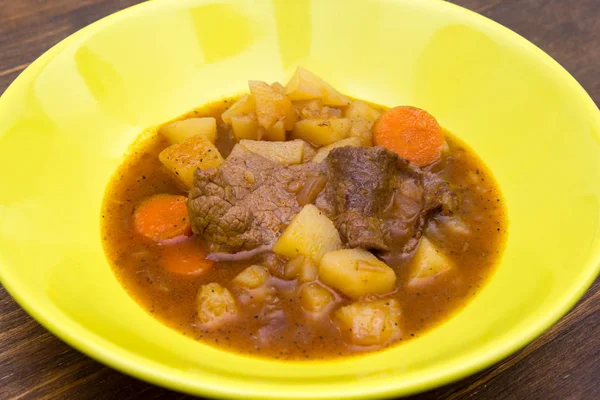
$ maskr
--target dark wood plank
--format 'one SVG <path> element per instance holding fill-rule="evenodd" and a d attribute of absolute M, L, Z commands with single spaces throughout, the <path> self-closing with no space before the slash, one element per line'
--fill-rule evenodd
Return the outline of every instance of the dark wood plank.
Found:
<path fill-rule="evenodd" d="M 549 331 L 517 354 L 484 371 L 458 382 L 411 398 L 416 399 L 600 399 L 600 280 L 597 280 L 577 306 Z M 49 333 L 23 311 L 0 286 L 0 398 L 19 399 L 61 398 L 66 399 L 182 399 L 188 397 L 129 377 L 104 366 L 79 353 Z M 556 0 L 457 0 L 453 2 L 492 18 L 526 37 L 551 55 L 575 76 L 596 102 L 600 105 L 600 6 L 597 0 L 579 0 L 575 2 Z M 31 0 L 11 1 L 5 0 L 0 7 L 0 94 L 25 67 L 47 49 L 71 33 L 108 14 L 139 2 L 139 0 Z"/>
<path fill-rule="evenodd" d="M 573 2 L 560 0 L 526 0 L 522 1 L 502 0 L 454 0 L 452 2 L 475 11 L 502 24 L 523 36 L 549 54 L 571 73 L 594 99 L 597 105 L 600 104 L 600 3 L 596 0 L 578 0 Z"/>
<path fill-rule="evenodd" d="M 17 77 L 20 72 L 45 51 L 72 33 L 107 15 L 127 7 L 142 2 L 138 0 L 54 0 L 50 1 L 42 0 L 5 0 L 0 2 L 0 94 Z"/>

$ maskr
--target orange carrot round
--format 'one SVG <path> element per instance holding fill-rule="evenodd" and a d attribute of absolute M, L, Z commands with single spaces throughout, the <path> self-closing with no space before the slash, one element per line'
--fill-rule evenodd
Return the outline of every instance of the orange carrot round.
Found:
<path fill-rule="evenodd" d="M 142 235 L 154 241 L 161 241 L 184 235 L 191 235 L 191 226 L 188 214 L 185 196 L 165 194 L 159 194 L 151 197 L 145 200 L 136 207 L 133 217 L 133 220 L 136 231 Z"/>
<path fill-rule="evenodd" d="M 173 273 L 191 276 L 204 274 L 212 268 L 213 262 L 206 259 L 206 253 L 201 244 L 193 238 L 186 238 L 177 242 L 160 246 L 161 248 L 160 257 L 160 265 L 165 269 Z"/>
<path fill-rule="evenodd" d="M 442 129 L 434 117 L 424 110 L 410 106 L 400 106 L 388 110 L 381 115 L 374 125 L 373 130 L 373 141 L 375 145 L 384 147 L 393 152 L 419 166 L 426 166 L 438 160 L 441 156 L 444 145 L 444 135 Z"/>

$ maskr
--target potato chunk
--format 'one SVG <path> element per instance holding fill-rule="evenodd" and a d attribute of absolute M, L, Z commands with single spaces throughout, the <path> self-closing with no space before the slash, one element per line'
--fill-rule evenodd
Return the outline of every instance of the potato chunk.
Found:
<path fill-rule="evenodd" d="M 371 302 L 358 302 L 341 308 L 335 312 L 335 320 L 342 336 L 347 343 L 360 346 L 381 346 L 399 338 L 401 334 L 400 324 L 401 310 L 399 302 L 394 299 L 382 299 Z"/>
<path fill-rule="evenodd" d="M 263 136 L 262 134 L 261 139 L 271 141 L 277 141 L 281 142 L 286 140 L 286 129 L 283 120 L 279 120 L 272 125 L 269 129 L 265 130 Z M 262 126 L 261 129 L 265 129 Z"/>
<path fill-rule="evenodd" d="M 332 307 L 335 302 L 335 297 L 329 290 L 314 281 L 313 283 L 308 283 L 301 286 L 298 292 L 298 300 L 303 310 L 310 313 L 322 313 Z"/>
<path fill-rule="evenodd" d="M 265 82 L 259 81 L 249 81 L 249 86 L 256 103 L 256 113 L 259 125 L 268 131 L 277 121 L 282 121 L 286 130 L 292 130 L 296 121 L 296 114 L 291 101 L 288 97 L 279 93 Z"/>
<path fill-rule="evenodd" d="M 301 119 L 325 119 L 342 118 L 342 109 L 328 106 L 324 106 L 320 99 L 316 99 L 314 100 L 310 100 L 294 101 L 293 103 L 294 107 L 297 111 Z"/>
<path fill-rule="evenodd" d="M 256 102 L 252 95 L 245 95 L 241 97 L 226 110 L 222 113 L 221 117 L 224 122 L 232 126 L 232 117 L 238 117 L 245 116 L 250 114 L 255 113 Z"/>
<path fill-rule="evenodd" d="M 361 145 L 360 139 L 353 137 L 344 139 L 323 147 L 318 150 L 316 155 L 312 158 L 311 162 L 319 163 L 323 161 L 328 156 L 329 152 L 335 148 L 339 147 L 343 147 L 352 146 L 357 147 Z"/>
<path fill-rule="evenodd" d="M 231 125 L 233 133 L 237 139 L 243 139 L 254 140 L 258 139 L 258 123 L 254 114 L 248 114 L 250 115 L 236 116 L 231 117 Z"/>
<path fill-rule="evenodd" d="M 302 100 L 321 99 L 325 105 L 334 106 L 346 106 L 350 104 L 349 99 L 319 77 L 310 72 L 304 68 L 298 67 L 295 73 L 286 86 L 286 94 L 293 100 Z"/>
<path fill-rule="evenodd" d="M 264 267 L 257 265 L 253 265 L 248 267 L 241 272 L 232 280 L 232 284 L 236 285 L 238 287 L 251 290 L 256 289 L 266 284 L 267 280 L 270 278 L 270 274 L 268 270 Z"/>
<path fill-rule="evenodd" d="M 273 247 L 273 251 L 278 254 L 282 255 L 291 259 L 299 255 L 303 255 L 317 262 L 328 252 L 341 248 L 341 240 L 339 234 L 332 221 L 314 205 L 308 204 L 295 216 Z"/>
<path fill-rule="evenodd" d="M 410 271 L 408 285 L 410 287 L 417 287 L 431 282 L 435 277 L 448 271 L 453 268 L 453 262 L 434 245 L 427 237 L 423 236 L 416 252 L 409 265 Z"/>
<path fill-rule="evenodd" d="M 348 137 L 352 126 L 351 120 L 343 118 L 336 119 L 306 119 L 297 122 L 293 131 L 294 135 L 299 138 L 304 139 L 316 145 L 321 146 L 328 145 L 334 142 L 344 139 Z"/>
<path fill-rule="evenodd" d="M 363 101 L 355 100 L 351 104 L 344 112 L 344 117 L 352 119 L 355 118 L 364 118 L 372 123 L 376 121 L 379 117 L 381 113 L 373 108 Z"/>
<path fill-rule="evenodd" d="M 219 326 L 235 317 L 239 311 L 235 300 L 229 290 L 217 283 L 209 283 L 201 287 L 198 293 L 197 300 L 197 315 L 200 323 L 215 327 Z"/>
<path fill-rule="evenodd" d="M 360 249 L 345 249 L 330 252 L 324 255 L 320 262 L 319 269 L 319 278 L 321 282 L 335 289 L 352 298 L 356 298 L 367 295 L 376 294 L 383 294 L 391 292 L 395 288 L 396 276 L 394 270 L 378 259 L 373 254 L 368 251 Z"/>
<path fill-rule="evenodd" d="M 270 160 L 274 161 L 281 164 L 297 164 L 302 163 L 305 145 L 302 140 L 296 140 L 284 142 L 272 142 L 248 140 L 241 140 L 239 145 L 250 151 Z"/>
<path fill-rule="evenodd" d="M 373 123 L 365 118 L 361 117 L 351 118 L 352 126 L 350 130 L 349 135 L 351 138 L 355 138 L 359 140 L 361 145 L 365 147 L 369 147 L 373 145 L 372 136 L 372 129 Z"/>
<path fill-rule="evenodd" d="M 159 155 L 159 160 L 171 171 L 176 175 L 183 184 L 190 189 L 193 185 L 194 174 L 197 168 L 204 170 L 214 167 L 218 167 L 223 161 L 223 158 L 213 143 L 211 143 L 204 135 L 196 135 L 186 140 L 182 143 L 175 144 L 164 149 Z"/>
<path fill-rule="evenodd" d="M 269 87 L 273 88 L 276 92 L 280 94 L 285 95 L 285 88 L 282 84 L 278 82 L 275 82 L 269 85 L 271 86 Z"/>
<path fill-rule="evenodd" d="M 288 279 L 297 279 L 301 282 L 309 282 L 313 281 L 317 279 L 319 270 L 317 264 L 310 258 L 301 255 L 294 258 L 287 263 L 284 267 L 284 276 Z"/>
<path fill-rule="evenodd" d="M 209 117 L 203 118 L 191 118 L 173 122 L 160 128 L 159 132 L 168 139 L 171 144 L 180 143 L 196 135 L 204 135 L 211 143 L 215 143 L 217 129 L 215 118 Z"/>

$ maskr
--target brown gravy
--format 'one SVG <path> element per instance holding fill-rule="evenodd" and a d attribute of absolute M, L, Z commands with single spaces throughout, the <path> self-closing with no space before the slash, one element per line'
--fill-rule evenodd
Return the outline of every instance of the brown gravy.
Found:
<path fill-rule="evenodd" d="M 116 275 L 129 294 L 147 311 L 163 323 L 192 338 L 232 352 L 281 359 L 325 359 L 348 356 L 361 351 L 343 342 L 337 329 L 328 318 L 317 320 L 308 319 L 295 300 L 294 292 L 297 282 L 274 278 L 272 283 L 278 290 L 284 315 L 281 321 L 264 327 L 263 317 L 252 307 L 245 308 L 238 323 L 213 331 L 202 330 L 197 325 L 195 316 L 197 290 L 204 283 L 217 282 L 227 288 L 232 278 L 251 263 L 217 263 L 210 272 L 201 277 L 183 277 L 167 272 L 160 267 L 160 245 L 144 239 L 133 230 L 132 217 L 136 205 L 149 196 L 162 193 L 187 195 L 158 160 L 158 154 L 169 144 L 160 135 L 154 134 L 135 145 L 107 187 L 101 216 L 104 248 Z M 449 148 L 442 162 L 429 168 L 441 173 L 461 195 L 462 201 L 459 215 L 470 228 L 470 234 L 458 239 L 444 233 L 435 219 L 429 223 L 426 233 L 459 267 L 437 278 L 429 285 L 416 289 L 407 289 L 407 269 L 402 261 L 393 266 L 397 275 L 397 290 L 389 296 L 398 300 L 402 310 L 402 337 L 398 343 L 415 338 L 449 318 L 475 296 L 492 273 L 502 251 L 506 233 L 507 222 L 503 200 L 495 180 L 480 159 L 464 144 L 446 131 L 446 138 Z M 213 116 L 221 124 L 220 115 L 231 103 L 233 99 L 227 99 L 196 110 L 183 117 L 198 116 Z M 225 157 L 233 145 L 220 124 L 217 144 Z M 278 264 L 279 260 L 271 255 L 264 257 L 258 262 Z M 276 339 L 265 342 L 263 335 L 267 333 Z M 341 298 L 341 305 L 350 304 L 350 299 Z"/>

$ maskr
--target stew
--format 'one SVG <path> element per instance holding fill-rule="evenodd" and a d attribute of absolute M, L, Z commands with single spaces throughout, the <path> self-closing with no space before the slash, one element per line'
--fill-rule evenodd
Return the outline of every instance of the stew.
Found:
<path fill-rule="evenodd" d="M 280 359 L 326 359 L 382 349 L 415 338 L 451 317 L 479 291 L 493 271 L 502 253 L 507 224 L 503 200 L 493 176 L 473 151 L 446 130 L 426 111 L 408 106 L 388 108 L 347 97 L 310 72 L 300 67 L 287 85 L 249 81 L 250 93 L 207 105 L 141 135 L 107 187 L 102 212 L 103 245 L 114 272 L 129 294 L 145 309 L 163 323 L 192 338 L 233 352 Z"/>

